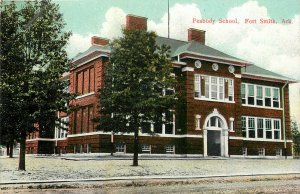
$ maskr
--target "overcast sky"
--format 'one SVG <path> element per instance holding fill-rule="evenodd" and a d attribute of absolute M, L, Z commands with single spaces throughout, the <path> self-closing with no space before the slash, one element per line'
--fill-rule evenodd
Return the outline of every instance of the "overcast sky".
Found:
<path fill-rule="evenodd" d="M 206 30 L 206 44 L 236 57 L 250 61 L 259 66 L 294 79 L 300 80 L 300 0 L 275 1 L 271 0 L 259 0 L 255 1 L 239 0 L 170 0 L 170 34 L 171 38 L 183 40 L 187 40 L 187 29 L 191 27 Z M 72 57 L 78 53 L 83 51 L 90 46 L 90 36 L 97 35 L 106 38 L 114 38 L 120 36 L 121 32 L 121 26 L 125 24 L 125 15 L 130 14 L 148 17 L 148 29 L 155 31 L 161 36 L 167 36 L 167 0 L 149 0 L 145 1 L 135 0 L 66 0 L 56 0 L 60 7 L 67 25 L 66 28 L 73 33 L 69 43 L 68 50 L 70 56 Z M 290 91 L 291 107 L 291 115 L 296 118 L 300 124 L 300 84 L 293 84 Z M 245 24 L 244 19 L 275 19 L 278 24 Z M 193 23 L 193 18 L 202 19 L 212 19 L 217 20 L 215 24 L 207 24 Z M 240 24 L 222 24 L 218 23 L 219 18 L 226 19 L 232 19 L 237 18 Z M 283 24 L 282 19 L 291 21 L 291 24 Z"/>

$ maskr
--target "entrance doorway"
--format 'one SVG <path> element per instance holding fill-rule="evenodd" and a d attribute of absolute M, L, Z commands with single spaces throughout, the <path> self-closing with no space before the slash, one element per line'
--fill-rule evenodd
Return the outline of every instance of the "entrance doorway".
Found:
<path fill-rule="evenodd" d="M 204 157 L 207 156 L 217 156 L 228 157 L 228 126 L 225 118 L 219 113 L 217 109 L 213 109 L 215 110 L 205 118 L 203 129 L 204 129 L 203 134 L 203 144 L 204 148 L 203 153 Z"/>
<path fill-rule="evenodd" d="M 208 130 L 207 137 L 207 155 L 210 156 L 221 156 L 221 143 L 220 138 L 221 134 L 220 131 L 214 130 Z"/>

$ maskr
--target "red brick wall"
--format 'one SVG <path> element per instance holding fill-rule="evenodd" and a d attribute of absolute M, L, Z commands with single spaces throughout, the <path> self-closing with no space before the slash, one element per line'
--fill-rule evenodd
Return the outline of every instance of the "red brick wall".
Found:
<path fill-rule="evenodd" d="M 134 30 L 132 29 L 139 30 L 147 30 L 147 18 L 130 15 L 127 15 L 126 18 L 126 29 L 127 29 Z"/>
<path fill-rule="evenodd" d="M 192 28 L 191 28 L 189 29 L 188 30 L 188 41 L 192 41 L 193 40 L 203 44 L 205 44 L 205 31 Z"/>
<path fill-rule="evenodd" d="M 187 112 L 186 118 L 187 132 L 189 134 L 202 134 L 204 130 L 195 130 L 195 114 L 201 114 L 201 120 L 200 125 L 203 129 L 204 122 L 207 117 L 216 107 L 220 114 L 224 116 L 227 122 L 228 128 L 230 124 L 229 119 L 231 117 L 235 118 L 235 122 L 239 119 L 238 110 L 240 106 L 240 96 L 239 98 L 241 78 L 237 78 L 231 73 L 229 73 L 228 68 L 229 65 L 219 64 L 219 68 L 217 72 L 212 69 L 212 63 L 203 61 L 201 69 L 194 69 L 194 72 L 187 71 L 182 73 L 186 78 L 186 90 Z M 219 102 L 208 101 L 204 100 L 200 100 L 194 99 L 194 74 L 208 75 L 221 77 L 230 78 L 234 80 L 234 99 L 235 103 Z M 194 67 L 194 60 L 186 60 L 188 67 Z M 235 73 L 238 74 L 240 73 L 240 67 L 235 67 Z"/>
<path fill-rule="evenodd" d="M 96 108 L 98 103 L 98 90 L 103 86 L 104 80 L 103 76 L 104 70 L 104 65 L 108 59 L 98 58 L 94 60 L 77 68 L 72 70 L 70 76 L 72 79 L 70 88 L 83 88 L 83 94 L 95 92 L 95 94 L 73 100 L 70 104 L 76 109 L 70 116 L 70 134 L 79 133 L 85 133 L 95 131 L 95 125 L 92 120 L 98 113 L 98 109 Z M 79 76 L 73 76 L 82 74 L 84 78 L 84 82 L 82 79 L 75 79 Z M 76 119 L 74 118 L 76 113 Z"/>
<path fill-rule="evenodd" d="M 91 44 L 94 45 L 94 44 L 99 45 L 105 45 L 109 44 L 109 40 L 108 39 L 100 38 L 102 37 L 93 36 L 91 39 Z"/>

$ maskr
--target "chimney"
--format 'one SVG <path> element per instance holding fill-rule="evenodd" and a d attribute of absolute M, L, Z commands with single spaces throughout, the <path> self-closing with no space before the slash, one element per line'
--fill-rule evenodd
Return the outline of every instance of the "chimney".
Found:
<path fill-rule="evenodd" d="M 126 16 L 126 29 L 133 30 L 133 29 L 138 30 L 147 30 L 147 18 L 133 15 L 131 15 L 130 14 Z"/>
<path fill-rule="evenodd" d="M 95 36 L 94 36 L 92 37 L 91 38 L 91 44 L 94 45 L 99 45 L 104 46 L 108 44 L 109 44 L 109 40 L 107 39 Z"/>
<path fill-rule="evenodd" d="M 189 28 L 188 31 L 188 41 L 192 41 L 193 40 L 198 42 L 202 44 L 205 44 L 205 31 L 192 28 Z"/>

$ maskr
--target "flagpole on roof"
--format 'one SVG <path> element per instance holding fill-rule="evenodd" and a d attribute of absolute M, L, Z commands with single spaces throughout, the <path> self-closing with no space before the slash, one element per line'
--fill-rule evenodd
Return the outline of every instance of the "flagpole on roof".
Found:
<path fill-rule="evenodd" d="M 168 38 L 170 38 L 170 18 L 169 5 L 169 0 L 168 1 Z"/>

